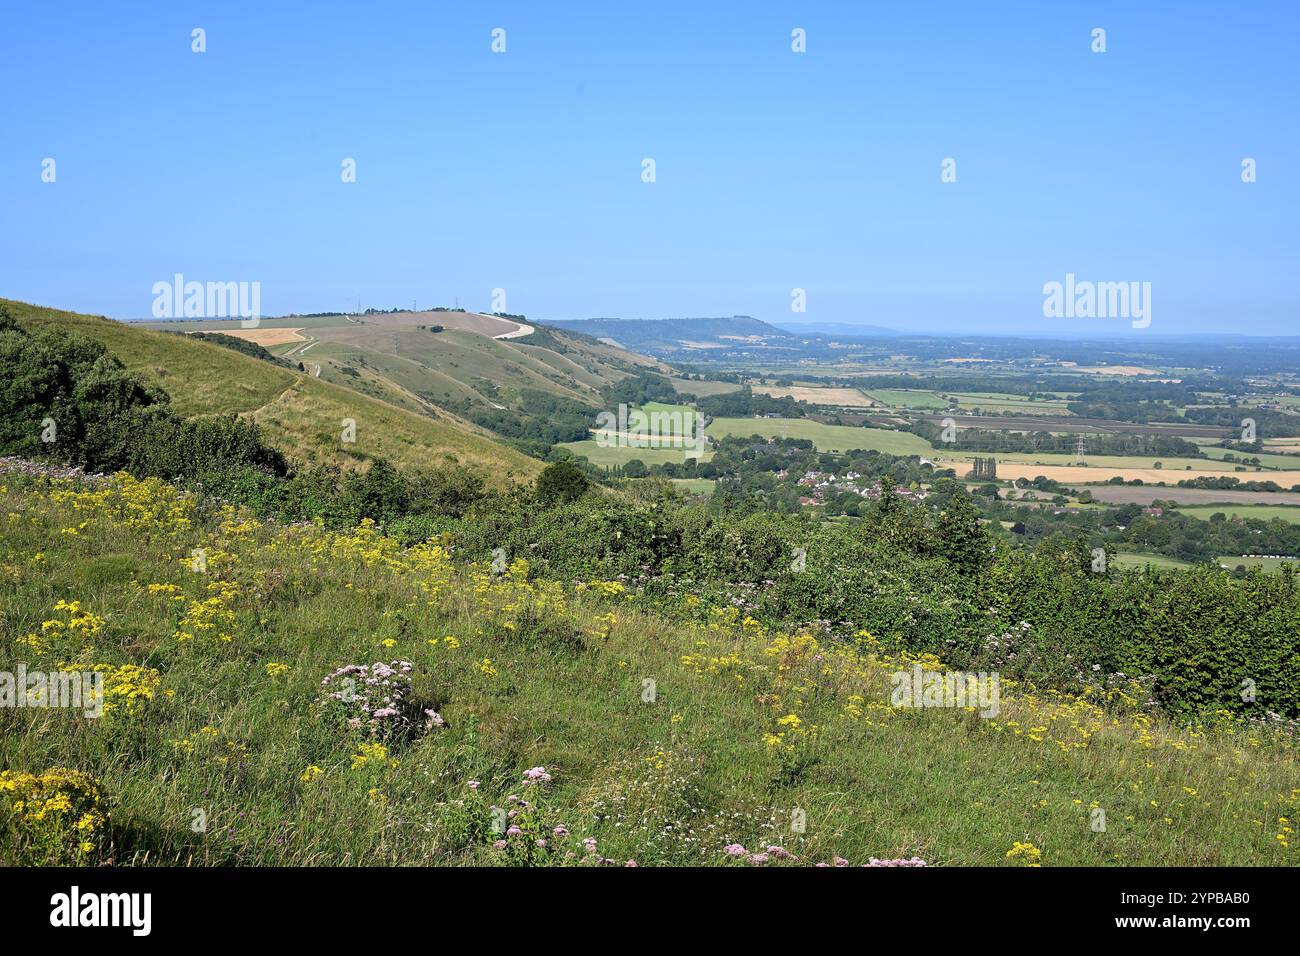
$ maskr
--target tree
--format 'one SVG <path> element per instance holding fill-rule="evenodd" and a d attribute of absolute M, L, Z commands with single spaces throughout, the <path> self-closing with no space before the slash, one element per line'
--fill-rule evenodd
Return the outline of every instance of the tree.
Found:
<path fill-rule="evenodd" d="M 538 477 L 536 483 L 536 492 L 539 499 L 548 506 L 574 501 L 587 492 L 590 483 L 585 473 L 575 465 L 568 461 L 558 461 L 546 467 Z"/>
<path fill-rule="evenodd" d="M 376 458 L 365 473 L 351 476 L 347 481 L 345 495 L 349 511 L 356 521 L 367 517 L 380 522 L 399 515 L 405 510 L 409 496 L 409 490 L 404 478 L 386 459 Z"/>
<path fill-rule="evenodd" d="M 420 512 L 430 512 L 453 517 L 461 517 L 476 503 L 485 498 L 485 484 L 482 478 L 469 469 L 461 467 L 449 467 L 416 474 L 410 477 L 410 510 Z"/>
<path fill-rule="evenodd" d="M 975 572 L 985 566 L 991 559 L 991 540 L 986 530 L 980 522 L 980 513 L 968 495 L 960 490 L 939 513 L 936 520 L 937 550 L 941 555 L 964 571 Z"/>

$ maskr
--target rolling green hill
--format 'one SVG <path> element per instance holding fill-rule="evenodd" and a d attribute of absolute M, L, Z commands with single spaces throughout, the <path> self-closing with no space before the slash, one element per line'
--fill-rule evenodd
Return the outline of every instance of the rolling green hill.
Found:
<path fill-rule="evenodd" d="M 339 383 L 285 369 L 209 342 L 96 317 L 1 299 L 17 320 L 30 327 L 49 326 L 79 332 L 101 342 L 129 368 L 168 391 L 174 408 L 183 415 L 234 414 L 249 416 L 263 426 L 270 441 L 292 459 L 305 463 L 333 464 L 350 468 L 374 457 L 386 457 L 396 465 L 415 467 L 456 462 L 480 470 L 497 485 L 531 478 L 541 470 L 541 463 L 495 440 L 491 435 L 455 416 L 427 408 L 414 398 L 397 405 L 400 389 L 388 382 L 368 395 Z M 345 420 L 355 421 L 355 444 L 341 441 Z"/>
<path fill-rule="evenodd" d="M 455 416 L 488 429 L 498 438 L 518 441 L 522 449 L 536 455 L 561 438 L 573 439 L 583 432 L 582 422 L 607 404 L 601 392 L 624 378 L 646 371 L 667 373 L 672 370 L 662 363 L 578 332 L 477 313 L 454 311 L 425 311 L 276 317 L 261 320 L 257 329 L 240 329 L 238 320 L 194 320 L 147 323 L 150 328 L 177 333 L 220 332 L 239 337 L 301 367 L 312 378 L 339 385 L 411 412 Z"/>
<path fill-rule="evenodd" d="M 642 370 L 668 371 L 668 367 L 657 361 L 602 342 L 589 335 L 533 324 L 516 337 L 500 337 L 501 330 L 520 328 L 519 324 L 476 313 L 427 311 L 353 315 L 291 316 L 262 319 L 257 330 L 241 330 L 238 320 L 213 319 L 148 323 L 146 327 L 175 332 L 226 332 L 259 343 L 275 354 L 303 364 L 313 374 L 354 388 L 362 379 L 371 382 L 365 390 L 386 398 L 457 405 L 467 403 L 498 407 L 512 405 L 526 388 L 589 404 L 599 401 L 598 389 Z"/>
<path fill-rule="evenodd" d="M 367 328 L 345 329 L 322 337 L 320 344 L 302 356 L 302 361 L 322 363 L 322 377 L 337 380 L 343 365 L 383 378 L 406 392 L 437 404 L 463 402 L 510 407 L 519 401 L 522 389 L 534 389 L 588 404 L 598 404 L 600 388 L 624 378 L 640 366 L 651 367 L 649 361 L 634 362 L 613 349 L 598 343 L 589 344 L 560 331 L 546 338 L 546 345 L 530 343 L 531 336 L 513 340 L 494 339 L 474 332 L 447 329 L 437 333 L 410 326 L 375 331 Z"/>

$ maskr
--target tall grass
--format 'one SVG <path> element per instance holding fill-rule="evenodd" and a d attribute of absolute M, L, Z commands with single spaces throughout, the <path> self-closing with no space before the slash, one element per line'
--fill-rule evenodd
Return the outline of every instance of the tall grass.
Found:
<path fill-rule="evenodd" d="M 0 861 L 154 864 L 459 864 L 627 862 L 642 864 L 745 863 L 723 848 L 780 846 L 805 863 L 920 856 L 931 864 L 1048 865 L 1287 864 L 1300 781 L 1294 746 L 1286 737 L 1226 718 L 1218 728 L 1181 729 L 1137 709 L 1120 694 L 1040 697 L 1005 686 L 1000 715 L 987 720 L 965 709 L 891 708 L 889 673 L 916 663 L 939 669 L 942 662 L 883 645 L 870 634 L 834 644 L 807 634 L 775 634 L 733 611 L 688 599 L 673 619 L 639 606 L 617 582 L 538 582 L 517 555 L 504 573 L 463 562 L 438 543 L 403 550 L 367 525 L 342 535 L 309 525 L 278 526 L 158 483 L 119 478 L 97 486 L 0 474 L 0 671 L 60 664 L 135 668 L 101 719 L 88 719 L 64 710 L 0 708 L 0 771 L 40 773 L 60 766 L 90 773 L 101 788 L 109 819 L 90 850 L 46 842 L 15 817 L 0 825 Z M 320 681 L 341 666 L 411 661 L 410 706 L 435 711 L 446 724 L 385 735 L 334 720 Z M 545 767 L 550 783 L 523 783 L 532 767 Z M 521 836 L 500 835 L 502 820 L 520 824 Z M 1034 850 L 1007 856 L 1018 842 Z"/>

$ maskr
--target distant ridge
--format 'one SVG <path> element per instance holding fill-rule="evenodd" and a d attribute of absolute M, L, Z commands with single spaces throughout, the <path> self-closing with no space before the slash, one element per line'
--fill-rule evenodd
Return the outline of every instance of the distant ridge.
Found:
<path fill-rule="evenodd" d="M 797 345 L 796 336 L 775 326 L 749 316 L 739 315 L 728 317 L 645 319 L 600 318 L 576 320 L 553 320 L 547 324 L 570 331 L 580 332 L 634 351 L 670 360 L 683 354 L 734 347 Z"/>
<path fill-rule="evenodd" d="M 838 337 L 867 337 L 898 336 L 906 334 L 898 330 L 875 325 L 842 322 L 789 320 L 778 323 L 778 327 L 792 334 L 805 336 L 814 335 L 824 335 Z"/>
<path fill-rule="evenodd" d="M 638 337 L 651 336 L 664 342 L 721 335 L 751 335 L 787 337 L 789 333 L 771 324 L 746 315 L 736 315 L 729 317 L 709 317 L 652 319 L 638 318 L 603 318 L 552 320 L 549 324 L 601 337 L 631 334 Z"/>

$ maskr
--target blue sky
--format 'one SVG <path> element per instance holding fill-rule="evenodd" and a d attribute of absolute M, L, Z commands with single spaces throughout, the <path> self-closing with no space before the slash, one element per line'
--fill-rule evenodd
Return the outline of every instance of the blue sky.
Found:
<path fill-rule="evenodd" d="M 488 309 L 493 288 L 506 289 L 506 309 L 539 318 L 729 316 L 879 324 L 913 330 L 1141 335 L 1124 320 L 1044 319 L 1042 285 L 1074 272 L 1080 279 L 1152 282 L 1151 332 L 1300 333 L 1298 212 L 1300 193 L 1300 5 L 1292 3 L 541 3 L 317 3 L 308 5 L 249 3 L 8 3 L 0 31 L 0 295 L 123 318 L 149 315 L 153 284 L 179 272 L 196 281 L 260 281 L 264 314 L 420 304 Z M 807 314 L 790 314 L 791 289 L 807 289 Z M 1258 182 L 1241 182 L 1242 158 L 1257 160 Z M 191 53 L 192 28 L 206 29 L 207 53 Z M 807 53 L 791 52 L 792 28 L 807 30 Z M 956 159 L 957 182 L 940 183 L 940 162 Z M 340 182 L 343 158 L 356 159 L 357 183 Z M 1092 28 L 1106 29 L 1106 53 L 1090 51 Z M 506 29 L 506 53 L 491 53 L 491 30 Z M 643 158 L 655 159 L 657 182 L 641 182 Z M 45 157 L 57 161 L 55 183 L 40 181 Z"/>

